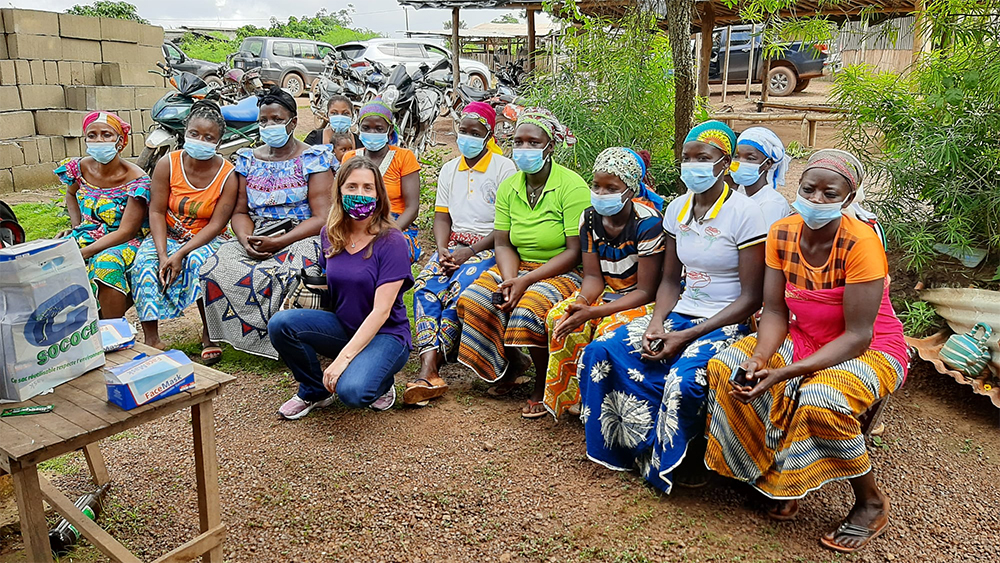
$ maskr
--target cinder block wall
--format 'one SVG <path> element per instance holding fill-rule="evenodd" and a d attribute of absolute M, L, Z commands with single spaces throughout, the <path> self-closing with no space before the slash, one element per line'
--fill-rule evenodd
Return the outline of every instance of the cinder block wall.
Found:
<path fill-rule="evenodd" d="M 136 157 L 143 150 L 145 135 L 152 127 L 151 106 L 168 90 L 164 80 L 148 71 L 157 70 L 156 63 L 162 61 L 163 28 L 124 20 L 87 17 L 51 12 L 7 8 L 0 10 L 2 21 L 0 41 L 0 194 L 57 184 L 52 171 L 63 158 L 86 155 L 82 127 L 83 116 L 94 110 L 114 111 L 132 125 L 132 136 L 123 156 Z"/>

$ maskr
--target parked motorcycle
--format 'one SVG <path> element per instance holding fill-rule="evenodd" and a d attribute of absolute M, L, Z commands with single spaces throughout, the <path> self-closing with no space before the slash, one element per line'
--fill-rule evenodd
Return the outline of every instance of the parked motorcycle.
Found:
<path fill-rule="evenodd" d="M 391 69 L 373 61 L 361 62 L 346 58 L 343 54 L 335 52 L 327 56 L 327 65 L 323 72 L 312 84 L 310 91 L 310 106 L 313 114 L 321 120 L 322 125 L 326 124 L 329 99 L 335 95 L 342 95 L 348 98 L 357 109 L 379 94 L 386 81 Z"/>
<path fill-rule="evenodd" d="M 157 124 L 146 138 L 145 147 L 135 163 L 151 176 L 157 161 L 169 151 L 182 147 L 184 142 L 185 122 L 194 103 L 201 99 L 221 100 L 221 96 L 217 89 L 212 89 L 200 78 L 192 73 L 176 71 L 168 68 L 161 63 L 156 64 L 163 72 L 149 71 L 168 79 L 176 91 L 165 94 L 152 108 L 152 117 Z M 220 106 L 227 126 L 218 150 L 224 156 L 228 156 L 240 148 L 256 145 L 259 141 L 258 115 L 257 100 L 253 97 L 246 97 L 235 104 Z"/>
<path fill-rule="evenodd" d="M 497 77 L 498 89 L 502 90 L 506 93 L 514 94 L 519 92 L 521 88 L 525 85 L 528 74 L 523 67 L 526 62 L 526 58 L 520 58 L 515 62 L 510 60 L 505 64 L 501 63 L 499 57 L 494 53 L 494 62 L 496 66 L 495 75 Z"/>
<path fill-rule="evenodd" d="M 222 97 L 234 102 L 253 95 L 264 89 L 260 74 L 260 68 L 256 67 L 248 70 L 232 67 L 232 58 L 236 55 L 230 53 L 225 64 L 219 66 L 219 75 L 223 77 Z"/>
<path fill-rule="evenodd" d="M 400 131 L 402 144 L 419 156 L 429 145 L 433 144 L 434 122 L 442 112 L 442 106 L 449 105 L 445 88 L 437 81 L 430 77 L 433 73 L 450 68 L 450 61 L 443 59 L 430 69 L 426 64 L 421 64 L 411 77 L 404 65 L 397 65 L 389 75 L 387 85 L 379 94 L 386 105 L 393 112 L 396 124 Z"/>

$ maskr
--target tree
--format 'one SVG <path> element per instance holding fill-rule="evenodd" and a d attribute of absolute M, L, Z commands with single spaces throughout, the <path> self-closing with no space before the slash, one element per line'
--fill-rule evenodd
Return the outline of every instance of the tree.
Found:
<path fill-rule="evenodd" d="M 448 30 L 452 29 L 452 20 L 448 20 L 443 23 L 443 29 Z M 467 23 L 463 20 L 459 20 L 459 29 L 467 29 Z"/>
<path fill-rule="evenodd" d="M 65 12 L 69 14 L 94 17 L 104 17 L 135 21 L 142 24 L 150 24 L 147 20 L 138 15 L 136 6 L 124 1 L 98 0 L 90 5 L 75 5 Z"/>
<path fill-rule="evenodd" d="M 491 23 L 504 24 L 515 24 L 520 23 L 519 18 L 510 13 L 506 13 L 492 20 L 491 19 Z"/>
<path fill-rule="evenodd" d="M 684 141 L 692 126 L 696 102 L 697 77 L 695 71 L 693 54 L 690 45 L 690 33 L 692 24 L 693 0 L 664 0 L 665 16 L 668 23 L 668 34 L 674 70 L 674 155 L 679 160 Z"/>

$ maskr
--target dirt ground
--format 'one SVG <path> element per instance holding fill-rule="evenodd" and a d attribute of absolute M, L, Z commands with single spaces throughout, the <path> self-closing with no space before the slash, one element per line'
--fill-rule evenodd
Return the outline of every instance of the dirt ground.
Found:
<path fill-rule="evenodd" d="M 223 366 L 237 377 L 217 402 L 217 424 L 224 521 L 229 525 L 224 560 L 232 562 L 301 562 L 334 561 L 424 562 L 453 561 L 548 562 L 593 561 L 622 563 L 696 561 L 823 562 L 829 561 L 992 562 L 1000 560 L 996 531 L 1000 528 L 1000 441 L 997 410 L 988 401 L 918 361 L 901 391 L 892 397 L 885 414 L 886 433 L 868 448 L 880 483 L 892 501 L 891 529 L 856 556 L 838 556 L 819 547 L 817 538 L 847 513 L 852 499 L 847 483 L 831 484 L 807 496 L 796 522 L 776 523 L 765 517 L 760 498 L 748 487 L 718 478 L 701 490 L 676 489 L 669 497 L 653 492 L 634 474 L 612 472 L 587 460 L 582 425 L 572 419 L 526 421 L 518 415 L 528 387 L 505 399 L 493 399 L 467 369 L 449 365 L 442 374 L 452 386 L 447 396 L 422 409 L 398 408 L 382 413 L 332 407 L 295 422 L 279 421 L 275 411 L 296 389 L 283 364 L 249 359 L 226 349 Z M 144 559 L 153 559 L 198 534 L 189 413 L 183 412 L 103 441 L 102 446 L 114 484 L 100 523 Z M 47 467 L 46 474 L 63 490 L 76 495 L 89 488 L 83 456 L 73 455 Z M 197 312 L 192 308 L 186 318 L 164 323 L 163 333 L 172 345 L 190 344 L 198 338 Z M 25 562 L 18 534 L 10 527 L 0 529 L 0 563 Z M 105 561 L 102 555 L 85 542 L 67 561 Z M 417 365 L 413 360 L 396 379 L 399 386 L 412 377 Z M 439 138 L 454 150 L 454 140 L 439 123 Z M 31 202 L 41 193 L 15 195 Z M 312 126 L 302 116 L 301 133 Z"/>

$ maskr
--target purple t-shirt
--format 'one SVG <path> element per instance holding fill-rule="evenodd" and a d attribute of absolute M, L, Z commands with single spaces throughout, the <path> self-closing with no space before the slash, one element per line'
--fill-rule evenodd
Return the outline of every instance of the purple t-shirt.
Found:
<path fill-rule="evenodd" d="M 338 319 L 349 332 L 355 333 L 373 309 L 376 289 L 383 284 L 404 280 L 388 318 L 377 333 L 398 336 L 409 348 L 411 345 L 411 330 L 402 295 L 414 285 L 409 256 L 408 244 L 400 231 L 393 229 L 375 241 L 371 256 L 365 259 L 366 250 L 351 254 L 345 251 L 326 259 L 329 243 L 325 226 L 320 233 L 322 249 L 321 261 L 325 260 L 325 264 L 332 301 L 333 310 Z"/>

